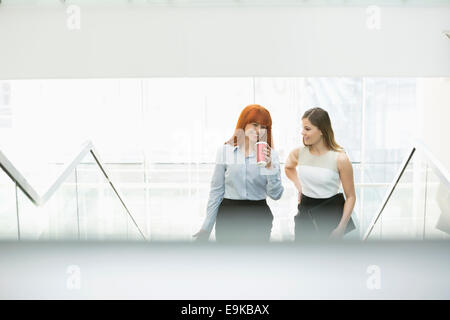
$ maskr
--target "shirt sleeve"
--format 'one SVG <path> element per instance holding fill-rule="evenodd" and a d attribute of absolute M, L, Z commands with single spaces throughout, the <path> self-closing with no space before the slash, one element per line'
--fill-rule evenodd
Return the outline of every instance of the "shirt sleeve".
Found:
<path fill-rule="evenodd" d="M 267 181 L 266 192 L 268 196 L 274 200 L 279 200 L 283 194 L 284 188 L 282 185 L 281 176 L 280 164 L 278 154 L 275 150 L 272 149 L 272 168 L 270 169 L 265 168 L 261 168 L 261 174 L 266 175 L 267 177 Z"/>
<path fill-rule="evenodd" d="M 210 190 L 209 197 L 207 205 L 207 214 L 201 229 L 208 231 L 210 233 L 215 223 L 219 206 L 223 198 L 225 191 L 225 171 L 226 165 L 223 159 L 224 146 L 222 146 L 217 150 L 215 167 L 213 173 L 210 186 Z"/>

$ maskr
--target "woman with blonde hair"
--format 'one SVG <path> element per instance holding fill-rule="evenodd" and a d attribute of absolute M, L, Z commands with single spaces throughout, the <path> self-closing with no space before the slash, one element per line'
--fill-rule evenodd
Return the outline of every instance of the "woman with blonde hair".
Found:
<path fill-rule="evenodd" d="M 254 104 L 243 109 L 238 120 L 234 134 L 225 144 L 219 147 L 216 156 L 216 162 L 212 178 L 206 217 L 200 231 L 193 236 L 197 239 L 207 240 L 215 223 L 216 241 L 269 241 L 273 217 L 270 209 L 266 202 L 267 196 L 275 200 L 279 200 L 284 190 L 281 182 L 280 169 L 278 155 L 273 148 L 272 127 L 272 121 L 269 111 L 264 107 Z M 256 158 L 256 142 L 266 142 L 267 146 L 265 155 L 267 165 L 263 167 L 257 165 Z"/>
<path fill-rule="evenodd" d="M 286 175 L 294 184 L 298 192 L 298 213 L 295 217 L 295 241 L 322 238 L 339 238 L 355 228 L 351 216 L 356 200 L 352 165 L 343 148 L 336 143 L 329 115 L 323 108 L 311 108 L 305 112 L 302 118 L 302 125 L 303 145 L 291 151 L 286 162 L 285 169 Z M 345 194 L 338 193 L 341 183 Z"/>

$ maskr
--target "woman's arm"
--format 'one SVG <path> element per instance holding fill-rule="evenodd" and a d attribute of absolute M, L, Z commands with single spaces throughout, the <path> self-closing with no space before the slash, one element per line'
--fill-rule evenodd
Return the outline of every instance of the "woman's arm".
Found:
<path fill-rule="evenodd" d="M 270 162 L 266 168 L 261 168 L 261 173 L 267 176 L 267 181 L 266 192 L 268 196 L 274 200 L 279 200 L 283 194 L 284 188 L 282 185 L 279 159 L 278 154 L 273 148 L 269 152 Z"/>
<path fill-rule="evenodd" d="M 217 152 L 216 158 L 216 162 L 210 185 L 210 190 L 208 202 L 207 207 L 207 212 L 206 217 L 200 231 L 194 235 L 194 237 L 201 238 L 209 238 L 209 234 L 210 234 L 215 223 L 219 206 L 223 198 L 225 191 L 225 164 L 223 160 L 223 148 L 221 147 Z"/>
<path fill-rule="evenodd" d="M 355 191 L 354 182 L 353 170 L 352 165 L 347 155 L 343 152 L 339 153 L 337 162 L 340 178 L 346 198 L 342 216 L 337 228 L 333 231 L 332 236 L 336 236 L 340 237 L 344 234 L 346 227 L 351 217 L 356 200 L 356 195 Z"/>
<path fill-rule="evenodd" d="M 297 149 L 292 150 L 289 155 L 286 161 L 285 168 L 285 172 L 287 177 L 293 182 L 295 186 L 298 191 L 298 203 L 300 203 L 301 199 L 301 194 L 302 190 L 299 178 L 297 172 L 296 168 L 298 164 L 298 158 L 299 148 L 295 148 Z"/>

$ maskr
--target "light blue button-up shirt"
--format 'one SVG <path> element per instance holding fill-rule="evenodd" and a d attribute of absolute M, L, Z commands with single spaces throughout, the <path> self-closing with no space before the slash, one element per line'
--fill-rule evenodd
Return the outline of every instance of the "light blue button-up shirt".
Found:
<path fill-rule="evenodd" d="M 225 144 L 217 149 L 216 162 L 211 182 L 210 191 L 207 207 L 207 214 L 201 229 L 211 232 L 215 222 L 219 206 L 223 198 L 241 200 L 264 200 L 268 196 L 275 200 L 280 199 L 284 190 L 281 180 L 279 158 L 277 152 L 271 148 L 272 169 L 257 166 L 255 153 L 251 154 L 245 158 L 245 152 L 241 147 Z"/>

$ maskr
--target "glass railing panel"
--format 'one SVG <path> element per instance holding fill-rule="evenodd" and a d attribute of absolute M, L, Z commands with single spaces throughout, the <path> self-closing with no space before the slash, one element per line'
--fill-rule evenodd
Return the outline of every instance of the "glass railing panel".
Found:
<path fill-rule="evenodd" d="M 361 232 L 363 232 L 368 229 L 379 210 L 380 204 L 383 200 L 383 197 L 380 197 L 380 193 L 384 194 L 388 191 L 388 186 L 383 187 L 379 186 L 365 186 L 360 189 L 360 193 L 361 193 L 359 198 L 362 204 L 363 208 L 361 218 L 359 224 Z"/>
<path fill-rule="evenodd" d="M 448 183 L 443 180 L 441 175 L 437 175 L 434 167 L 427 156 L 418 147 L 411 157 L 383 209 L 379 215 L 380 207 L 378 210 L 377 219 L 367 239 L 381 239 L 385 240 L 394 239 L 420 240 L 429 239 L 448 239 L 450 230 L 450 203 Z"/>
<path fill-rule="evenodd" d="M 381 215 L 378 219 L 376 224 L 372 227 L 369 237 L 366 239 L 371 240 L 382 240 L 382 232 L 383 216 Z"/>
<path fill-rule="evenodd" d="M 0 240 L 17 240 L 18 238 L 17 218 L 16 201 L 15 185 L 13 181 L 8 177 L 4 171 L 0 169 Z"/>
<path fill-rule="evenodd" d="M 393 162 L 381 163 L 365 163 L 363 167 L 363 185 L 361 194 L 359 200 L 361 205 L 362 205 L 360 226 L 362 234 L 367 230 L 378 213 L 379 213 L 380 205 L 384 199 L 387 192 L 388 192 L 392 182 L 402 165 L 402 162 L 391 161 Z"/>
<path fill-rule="evenodd" d="M 131 216 L 130 208 L 126 209 L 123 203 L 124 198 L 120 199 L 112 186 L 107 180 L 102 169 L 89 151 L 92 145 L 88 142 L 77 146 L 68 146 L 64 148 L 46 143 L 44 148 L 37 143 L 33 144 L 29 142 L 16 140 L 2 143 L 3 160 L 6 165 L 5 169 L 18 181 L 17 200 L 15 183 L 3 170 L 0 182 L 0 199 L 4 198 L 0 213 L 2 238 L 12 238 L 27 240 L 98 239 L 121 239 L 136 238 L 137 227 Z M 134 185 L 135 188 L 143 188 L 139 195 L 144 198 L 143 177 L 141 179 L 141 186 Z M 145 220 L 145 210 L 141 217 L 135 221 L 139 223 Z M 139 205 L 144 205 L 143 200 L 139 198 Z M 140 239 L 143 239 L 142 233 L 138 232 Z"/>
<path fill-rule="evenodd" d="M 40 206 L 36 206 L 24 193 L 22 190 L 18 189 L 18 206 L 20 233 L 20 240 L 74 240 L 78 239 L 77 191 L 75 174 L 72 172 L 59 187 L 46 203 Z M 47 166 L 48 171 L 58 172 L 58 169 L 51 170 L 49 166 Z M 33 176 L 38 178 L 38 175 Z"/>
<path fill-rule="evenodd" d="M 431 166 L 427 165 L 425 209 L 426 215 L 425 214 L 424 238 L 435 240 L 450 239 L 450 188 L 437 176 L 435 171 Z"/>
<path fill-rule="evenodd" d="M 17 193 L 18 224 L 20 232 L 20 239 L 29 240 L 78 239 L 76 188 L 75 177 L 73 170 L 67 170 L 68 175 L 62 175 L 65 169 L 69 167 L 76 155 L 82 148 L 82 144 L 74 144 L 59 145 L 55 143 L 41 141 L 37 138 L 31 139 L 22 135 L 18 135 L 12 139 L 2 139 L 2 151 L 9 164 L 11 172 L 20 183 Z M 55 182 L 60 180 L 61 184 Z"/>
<path fill-rule="evenodd" d="M 210 175 L 212 174 L 213 166 L 209 164 L 206 168 L 202 165 L 202 170 L 194 164 L 163 164 L 153 163 L 146 168 L 146 173 L 148 181 L 146 190 L 148 202 L 148 211 L 151 240 L 156 241 L 191 241 L 193 235 L 201 225 L 206 214 L 206 208 L 209 191 Z M 214 239 L 214 233 L 211 238 Z"/>
<path fill-rule="evenodd" d="M 126 215 L 127 227 L 127 235 L 126 237 L 127 241 L 144 241 L 144 238 L 135 225 L 133 221 L 129 215 Z M 148 234 L 149 233 L 145 232 L 145 228 L 142 228 L 143 225 L 138 223 L 138 224 L 141 228 L 142 231 L 146 237 L 147 240 L 148 238 Z M 139 219 L 136 220 L 139 221 Z"/>
<path fill-rule="evenodd" d="M 370 239 L 374 237 L 380 237 L 385 240 L 394 239 L 410 239 L 421 240 L 423 236 L 424 221 L 425 213 L 424 209 L 425 201 L 426 173 L 426 162 L 423 156 L 419 152 L 415 152 L 406 167 L 376 223 L 375 227 L 379 230 L 378 234 L 371 234 Z"/>
<path fill-rule="evenodd" d="M 90 153 L 77 168 L 78 194 L 78 206 L 80 221 L 80 239 L 85 240 L 114 240 L 143 239 L 127 212 L 97 164 Z"/>
<path fill-rule="evenodd" d="M 145 235 L 148 235 L 148 222 L 146 211 L 146 194 L 145 190 L 146 186 L 145 181 L 146 177 L 144 169 L 144 163 L 117 163 L 109 164 L 103 164 L 115 186 L 118 189 L 126 204 L 140 228 Z M 127 235 L 132 238 L 137 235 L 137 239 L 142 240 L 140 233 L 130 232 Z M 134 223 L 128 215 L 129 230 L 134 230 L 135 228 Z"/>
<path fill-rule="evenodd" d="M 30 140 L 23 137 L 17 137 L 13 139 L 1 139 L 2 147 L 2 151 L 9 161 L 15 168 L 40 196 L 43 196 L 60 176 L 62 172 L 74 159 L 77 153 L 81 151 L 83 144 L 81 143 L 63 145 L 56 143 Z"/>

